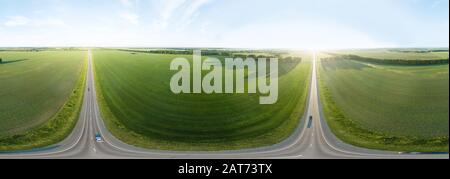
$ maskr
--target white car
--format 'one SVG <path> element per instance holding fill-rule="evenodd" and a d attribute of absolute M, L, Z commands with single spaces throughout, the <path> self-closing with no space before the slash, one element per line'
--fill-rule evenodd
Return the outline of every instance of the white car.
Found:
<path fill-rule="evenodd" d="M 100 134 L 98 132 L 95 137 L 96 142 L 103 142 L 103 140 Z"/>

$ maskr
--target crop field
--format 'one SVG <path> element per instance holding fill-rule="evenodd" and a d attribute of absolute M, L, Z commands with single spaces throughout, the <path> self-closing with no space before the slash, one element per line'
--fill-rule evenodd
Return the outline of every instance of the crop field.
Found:
<path fill-rule="evenodd" d="M 351 144 L 371 148 L 404 151 L 448 151 L 449 113 L 449 64 L 443 65 L 419 66 L 400 66 L 378 65 L 342 59 L 343 60 L 322 60 L 319 65 L 321 99 L 328 123 L 336 135 L 343 140 Z"/>
<path fill-rule="evenodd" d="M 311 69 L 311 61 L 308 54 L 298 63 L 284 63 L 280 61 L 279 94 L 278 103 L 271 105 L 259 105 L 260 94 L 173 94 L 170 89 L 170 79 L 177 72 L 169 70 L 171 60 L 177 57 L 193 58 L 189 55 L 171 55 L 140 53 L 134 53 L 111 50 L 95 50 L 93 54 L 97 91 L 103 117 L 108 128 L 115 136 L 127 143 L 138 146 L 155 149 L 186 150 L 224 150 L 256 147 L 278 143 L 292 134 L 304 112 L 308 89 Z"/>
<path fill-rule="evenodd" d="M 416 60 L 430 60 L 449 59 L 449 54 L 447 49 L 447 51 L 443 50 L 439 51 L 421 51 L 416 49 L 405 51 L 406 50 L 378 49 L 374 49 L 370 50 L 364 49 L 366 50 L 349 50 L 333 52 L 333 53 L 342 54 L 348 54 L 357 55 L 363 57 L 382 59 L 393 59 Z"/>
<path fill-rule="evenodd" d="M 80 76 L 86 55 L 86 51 L 48 51 L 33 52 L 13 51 L 4 51 L 0 52 L 0 56 L 3 60 L 0 66 L 0 149 L 17 149 L 30 148 L 45 145 L 56 141 L 51 137 L 46 137 L 40 138 L 40 134 L 51 132 L 53 136 L 58 136 L 60 140 L 63 137 L 58 134 L 66 134 L 71 131 L 70 126 L 63 131 L 56 131 L 57 126 L 51 126 L 52 129 L 47 128 L 44 132 L 38 130 L 56 119 L 63 118 L 65 125 L 75 124 L 71 120 L 78 110 L 68 108 L 75 108 L 81 100 L 72 99 L 69 103 L 68 98 L 77 95 L 79 99 L 83 91 L 73 91 L 76 86 L 85 85 L 80 82 Z M 39 142 L 33 141 L 33 139 L 41 140 Z M 64 105 L 70 103 L 70 107 Z"/>

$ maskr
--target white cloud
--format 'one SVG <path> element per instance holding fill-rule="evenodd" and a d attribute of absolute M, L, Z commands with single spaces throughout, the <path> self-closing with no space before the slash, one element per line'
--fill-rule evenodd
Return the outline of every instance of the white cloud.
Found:
<path fill-rule="evenodd" d="M 305 21 L 301 24 L 293 24 L 288 21 L 284 22 L 266 22 L 263 24 L 252 24 L 225 32 L 216 42 L 219 42 L 219 46 L 231 47 L 260 48 L 286 48 L 309 49 L 324 49 L 347 48 L 352 48 L 356 47 L 365 48 L 374 48 L 379 47 L 392 46 L 392 44 L 380 43 L 375 40 L 369 35 L 351 27 L 330 22 L 323 22 L 319 23 L 311 21 L 309 22 Z"/>
<path fill-rule="evenodd" d="M 60 19 L 54 18 L 41 18 L 43 19 L 35 18 L 31 18 L 23 16 L 10 16 L 12 17 L 8 17 L 7 21 L 6 21 L 2 24 L 7 27 L 66 27 L 68 26 L 65 22 Z"/>
<path fill-rule="evenodd" d="M 160 13 L 160 17 L 157 23 L 160 27 L 162 29 L 166 28 L 170 23 L 171 22 L 169 22 L 173 15 L 176 11 L 179 8 L 187 1 L 185 0 L 166 0 L 168 1 L 164 1 L 164 4 Z"/>
<path fill-rule="evenodd" d="M 121 18 L 122 18 L 128 22 L 132 24 L 137 25 L 139 24 L 139 16 L 137 14 L 129 12 L 124 12 L 119 14 Z"/>
<path fill-rule="evenodd" d="M 203 6 L 212 1 L 210 0 L 195 0 L 191 3 L 187 5 L 189 6 L 186 7 L 181 23 L 182 21 L 181 28 L 179 29 L 183 29 L 190 25 L 200 14 L 199 9 Z"/>
<path fill-rule="evenodd" d="M 283 3 L 251 1 L 239 1 L 221 2 L 214 5 L 215 0 L 153 0 L 149 1 L 133 0 L 115 0 L 114 6 L 97 6 L 85 12 L 84 6 L 72 6 L 61 4 L 55 7 L 45 6 L 35 10 L 31 8 L 17 9 L 14 14 L 8 14 L 4 17 L 0 17 L 0 44 L 14 44 L 31 46 L 35 44 L 51 45 L 53 44 L 101 46 L 197 46 L 275 48 L 331 48 L 362 47 L 386 47 L 396 45 L 414 45 L 418 46 L 431 45 L 435 46 L 442 44 L 448 47 L 448 17 L 424 16 L 412 4 L 399 1 L 384 0 L 365 2 L 354 0 L 348 0 L 344 2 L 329 0 L 319 2 L 306 1 L 298 3 L 294 1 Z M 433 0 L 418 5 L 431 11 L 432 7 L 437 7 L 432 11 L 448 13 L 448 9 L 442 8 L 447 0 Z M 67 27 L 66 22 L 72 28 L 59 28 Z M 379 13 L 379 9 L 383 9 L 383 13 Z"/>
<path fill-rule="evenodd" d="M 212 1 L 210 0 L 163 0 L 162 3 L 160 12 L 154 28 L 157 32 L 163 30 L 172 25 L 177 25 L 177 29 L 184 29 L 193 22 L 195 18 L 199 16 L 199 12 L 202 7 Z"/>
<path fill-rule="evenodd" d="M 139 0 L 120 0 L 120 2 L 124 7 L 125 5 L 123 12 L 119 13 L 119 16 L 126 21 L 131 24 L 138 25 L 140 16 L 136 13 L 136 9 L 135 5 L 137 5 L 138 1 Z"/>
<path fill-rule="evenodd" d="M 121 4 L 125 5 L 126 6 L 131 6 L 133 4 L 132 1 L 133 0 L 120 0 Z"/>
<path fill-rule="evenodd" d="M 68 26 L 65 22 L 60 19 L 41 19 L 43 20 L 35 21 L 33 24 L 33 26 L 38 27 L 68 27 Z"/>
<path fill-rule="evenodd" d="M 12 16 L 7 18 L 9 19 L 5 22 L 4 21 L 4 26 L 8 27 L 25 26 L 30 24 L 31 20 L 29 18 L 22 16 Z"/>
<path fill-rule="evenodd" d="M 192 17 L 194 13 L 195 13 L 203 6 L 212 1 L 210 0 L 195 0 L 187 6 L 185 13 L 185 17 Z"/>

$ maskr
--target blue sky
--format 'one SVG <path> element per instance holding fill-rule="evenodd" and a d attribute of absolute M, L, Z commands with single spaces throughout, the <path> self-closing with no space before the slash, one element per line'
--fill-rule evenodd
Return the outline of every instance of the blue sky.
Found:
<path fill-rule="evenodd" d="M 148 47 L 220 47 L 243 48 L 296 48 L 309 49 L 332 48 L 366 48 L 389 47 L 449 47 L 449 0 L 302 0 L 135 0 L 0 0 L 0 46 L 119 46 Z"/>

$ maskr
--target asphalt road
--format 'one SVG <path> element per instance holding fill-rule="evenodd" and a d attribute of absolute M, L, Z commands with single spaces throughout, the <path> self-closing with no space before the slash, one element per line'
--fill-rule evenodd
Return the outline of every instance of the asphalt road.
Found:
<path fill-rule="evenodd" d="M 186 159 L 210 159 L 232 158 L 245 159 L 281 159 L 285 158 L 294 159 L 313 159 L 320 158 L 333 159 L 388 158 L 441 158 L 448 159 L 450 154 L 428 154 L 392 152 L 372 150 L 355 147 L 342 142 L 331 133 L 323 117 L 320 106 L 320 102 L 318 94 L 316 70 L 316 56 L 314 53 L 314 59 L 311 84 L 307 107 L 307 113 L 303 116 L 300 124 L 292 136 L 280 143 L 272 146 L 250 149 L 231 151 L 209 152 L 184 152 L 151 150 L 135 147 L 124 143 L 118 140 L 106 129 L 102 119 L 96 97 L 92 65 L 92 54 L 89 50 L 89 60 L 87 82 L 83 104 L 79 121 L 72 133 L 68 138 L 58 144 L 44 148 L 27 151 L 22 151 L 0 154 L 0 158 L 45 158 L 91 159 L 102 158 L 112 159 L 133 158 L 156 158 L 171 159 L 175 158 Z M 103 142 L 97 142 L 95 139 L 96 134 L 100 134 L 103 138 Z"/>

